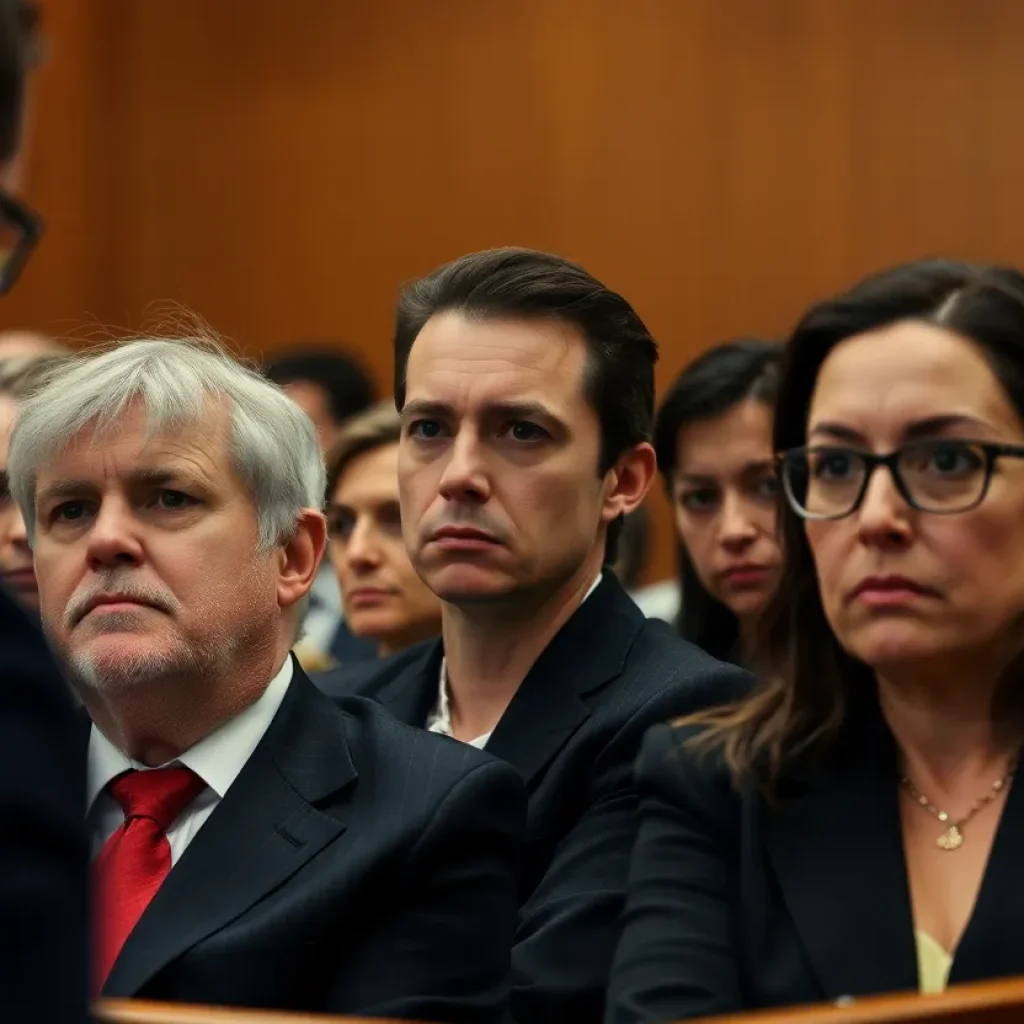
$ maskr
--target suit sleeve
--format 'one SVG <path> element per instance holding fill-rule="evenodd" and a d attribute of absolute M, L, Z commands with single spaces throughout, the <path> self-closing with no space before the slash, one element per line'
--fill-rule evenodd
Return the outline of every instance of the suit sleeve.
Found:
<path fill-rule="evenodd" d="M 509 989 L 510 951 L 515 930 L 518 902 L 517 867 L 526 813 L 526 794 L 522 781 L 512 767 L 494 760 L 474 768 L 455 785 L 439 808 L 395 883 L 395 907 L 380 908 L 389 921 L 361 945 L 356 957 L 346 957 L 343 979 L 339 979 L 338 1013 L 346 1006 L 359 1005 L 364 1016 L 468 1024 L 495 1024 L 506 1019 Z M 404 964 L 401 971 L 394 970 L 396 960 Z"/>
<path fill-rule="evenodd" d="M 622 936 L 613 962 L 605 1024 L 650 1024 L 742 1010 L 742 1003 L 734 942 L 731 897 L 735 888 L 734 856 L 725 820 L 731 803 L 728 788 L 709 776 L 707 766 L 714 758 L 691 754 L 681 746 L 679 735 L 669 726 L 658 726 L 648 734 L 638 763 L 637 778 L 641 797 L 639 834 L 632 862 Z"/>
<path fill-rule="evenodd" d="M 87 935 L 87 847 L 84 822 L 85 770 L 71 696 L 38 630 L 7 592 L 0 590 L 0 815 L 4 823 L 0 847 L 0 1006 L 11 1019 L 85 1022 L 88 984 Z"/>

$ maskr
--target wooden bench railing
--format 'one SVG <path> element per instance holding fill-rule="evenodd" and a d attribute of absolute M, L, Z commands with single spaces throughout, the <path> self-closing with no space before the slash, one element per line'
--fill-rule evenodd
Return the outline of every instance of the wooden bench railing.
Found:
<path fill-rule="evenodd" d="M 846 1006 L 814 1006 L 705 1018 L 688 1024 L 854 1024 L 1024 1024 L 1024 978 L 959 986 L 937 997 L 906 994 L 873 997 L 855 1001 Z M 100 1000 L 94 1010 L 95 1019 L 102 1024 L 332 1024 L 387 1024 L 354 1018 L 132 1001 Z"/>

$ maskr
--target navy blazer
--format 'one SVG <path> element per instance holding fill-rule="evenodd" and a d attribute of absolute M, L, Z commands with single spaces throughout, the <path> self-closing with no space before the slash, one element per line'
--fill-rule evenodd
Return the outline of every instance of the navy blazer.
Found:
<path fill-rule="evenodd" d="M 104 996 L 295 1010 L 320 1013 L 488 1024 L 501 1020 L 507 1010 L 509 955 L 517 909 L 516 864 L 525 813 L 523 784 L 507 766 L 479 750 L 402 725 L 371 701 L 352 698 L 335 703 L 316 690 L 296 664 L 293 680 L 275 718 L 231 787 L 187 847 L 124 944 L 104 987 Z"/>
<path fill-rule="evenodd" d="M 11 595 L 0 587 L 0 817 L 4 822 L 0 847 L 0 919 L 5 935 L 0 964 L 0 1014 L 10 1021 L 85 1022 L 87 1013 L 88 985 L 87 905 L 88 899 L 88 848 L 84 826 L 85 764 L 77 755 L 79 724 L 69 692 L 39 630 Z"/>
<path fill-rule="evenodd" d="M 666 624 L 645 618 L 611 572 L 550 642 L 528 673 L 486 745 L 486 751 L 512 764 L 526 782 L 529 798 L 527 834 L 523 858 L 523 899 L 513 951 L 513 1016 L 524 1023 L 600 1021 L 611 958 L 617 940 L 631 852 L 638 823 L 634 763 L 643 734 L 652 725 L 729 697 L 750 683 L 744 671 L 717 661 L 679 638 Z M 363 667 L 321 674 L 317 684 L 330 692 L 353 692 L 375 698 L 404 722 L 422 727 L 437 698 L 442 645 L 436 640 L 393 657 L 372 672 Z"/>
<path fill-rule="evenodd" d="M 900 821 L 897 746 L 873 697 L 853 714 L 842 739 L 822 764 L 787 773 L 772 804 L 750 785 L 735 789 L 720 753 L 695 751 L 687 742 L 696 727 L 652 729 L 638 764 L 642 822 L 634 858 L 623 934 L 609 989 L 608 1024 L 644 1024 L 919 988 L 916 951 Z M 972 917 L 957 947 L 949 984 L 1024 973 L 1024 888 L 1019 883 L 1024 854 L 1024 787 L 1015 783 L 1010 790 Z"/>

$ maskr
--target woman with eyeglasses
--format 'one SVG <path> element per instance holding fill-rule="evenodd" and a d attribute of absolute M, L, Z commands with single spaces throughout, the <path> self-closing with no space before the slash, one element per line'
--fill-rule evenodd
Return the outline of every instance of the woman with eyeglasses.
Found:
<path fill-rule="evenodd" d="M 739 702 L 657 728 L 647 738 L 638 769 L 643 813 L 622 937 L 611 981 L 607 1020 L 616 1024 L 660 1021 L 898 990 L 938 991 L 955 982 L 1024 973 L 1024 788 L 1013 782 L 1024 732 L 1024 276 L 1013 271 L 929 260 L 889 270 L 808 311 L 789 342 L 773 431 L 786 503 L 781 513 L 785 558 L 782 579 L 761 623 L 759 685 Z"/>

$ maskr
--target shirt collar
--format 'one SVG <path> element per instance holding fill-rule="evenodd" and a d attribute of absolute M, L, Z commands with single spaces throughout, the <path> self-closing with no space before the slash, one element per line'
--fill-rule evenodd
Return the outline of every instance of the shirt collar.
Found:
<path fill-rule="evenodd" d="M 273 677 L 261 696 L 236 716 L 213 731 L 169 763 L 191 768 L 221 800 L 259 743 L 280 707 L 293 676 L 292 657 L 288 655 L 278 673 Z M 96 798 L 115 777 L 128 770 L 148 770 L 148 766 L 139 763 L 120 750 L 93 724 L 90 733 L 88 757 L 87 809 L 91 809 Z"/>
<path fill-rule="evenodd" d="M 434 715 L 436 717 L 437 727 L 443 730 L 445 734 L 450 734 L 450 713 L 446 659 L 442 654 L 439 677 L 439 693 Z M 603 569 L 597 576 L 580 603 L 582 605 L 594 592 L 601 583 L 603 576 Z"/>

